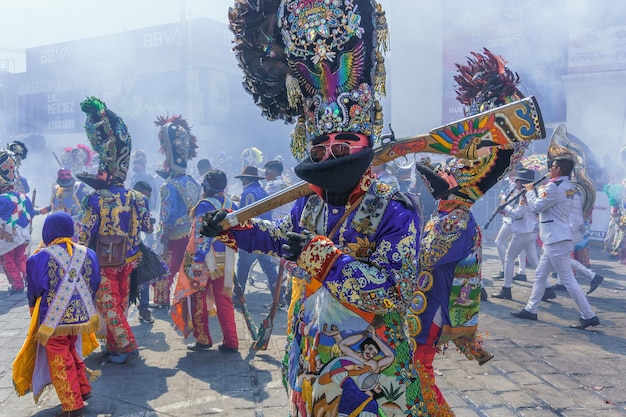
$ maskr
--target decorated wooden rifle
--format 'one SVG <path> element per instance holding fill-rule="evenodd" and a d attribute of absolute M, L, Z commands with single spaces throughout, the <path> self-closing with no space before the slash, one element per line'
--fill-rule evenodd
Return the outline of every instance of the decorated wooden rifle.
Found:
<path fill-rule="evenodd" d="M 538 104 L 534 96 L 530 97 L 435 128 L 428 133 L 400 139 L 388 138 L 376 149 L 372 165 L 377 166 L 412 153 L 433 153 L 453 156 L 461 159 L 476 160 L 491 147 L 510 148 L 516 143 L 545 138 L 545 129 Z M 283 190 L 236 211 L 230 213 L 219 223 L 224 231 L 245 221 L 312 193 L 308 182 L 301 181 Z"/>

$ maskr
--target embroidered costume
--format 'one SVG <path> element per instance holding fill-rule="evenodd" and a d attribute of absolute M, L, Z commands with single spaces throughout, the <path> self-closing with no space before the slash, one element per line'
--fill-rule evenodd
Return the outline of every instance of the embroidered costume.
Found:
<path fill-rule="evenodd" d="M 294 278 L 290 310 L 293 314 L 284 364 L 285 384 L 289 394 L 291 416 L 325 415 L 359 415 L 363 416 L 400 414 L 427 415 L 434 398 L 427 378 L 412 362 L 413 343 L 405 334 L 407 311 L 411 297 L 416 290 L 417 240 L 421 227 L 418 216 L 408 199 L 394 189 L 375 180 L 368 168 L 374 156 L 373 146 L 382 130 L 382 107 L 378 99 L 384 92 L 385 71 L 383 54 L 387 47 L 387 25 L 384 11 L 375 0 L 323 1 L 265 1 L 255 7 L 245 0 L 238 0 L 229 12 L 230 26 L 236 37 L 234 49 L 245 75 L 244 84 L 267 118 L 296 122 L 291 145 L 293 155 L 300 161 L 295 170 L 297 176 L 310 183 L 316 194 L 298 199 L 287 216 L 273 221 L 256 219 L 230 229 L 219 237 L 245 251 L 257 250 L 298 262 L 298 278 Z M 224 213 L 209 212 L 203 222 L 203 233 L 218 234 L 215 223 Z"/>
<path fill-rule="evenodd" d="M 87 370 L 82 358 L 95 347 L 89 344 L 94 331 L 100 327 L 99 315 L 94 304 L 95 295 L 101 282 L 99 265 L 94 251 L 71 241 L 74 231 L 74 222 L 66 212 L 56 212 L 45 218 L 42 234 L 45 247 L 29 257 L 27 265 L 28 299 L 35 325 L 14 365 L 14 380 L 18 395 L 24 395 L 28 390 L 32 391 L 36 403 L 46 385 L 53 384 L 64 412 L 80 410 L 84 407 L 83 399 L 91 395 L 90 377 L 98 374 Z M 24 372 L 28 350 L 37 353 L 29 372 Z M 90 346 L 84 351 L 83 346 Z"/>
<path fill-rule="evenodd" d="M 160 188 L 160 202 L 161 200 L 159 230 L 160 240 L 164 247 L 164 259 L 168 264 L 170 271 L 169 277 L 156 283 L 154 287 L 154 303 L 163 306 L 170 306 L 170 291 L 174 278 L 180 267 L 190 235 L 192 220 L 189 213 L 198 201 L 200 197 L 200 187 L 192 177 L 186 174 L 187 161 L 196 156 L 197 140 L 192 133 L 187 121 L 180 116 L 174 116 L 170 118 L 158 117 L 155 124 L 160 127 L 158 136 L 161 147 L 158 151 L 166 156 L 162 169 L 156 172 L 166 180 Z"/>
<path fill-rule="evenodd" d="M 222 349 L 237 349 L 239 345 L 235 321 L 232 294 L 234 274 L 235 252 L 220 241 L 200 234 L 202 218 L 208 211 L 224 209 L 233 210 L 238 207 L 223 192 L 226 186 L 226 176 L 222 171 L 210 170 L 203 181 L 204 196 L 192 210 L 191 215 L 194 221 L 191 231 L 191 235 L 179 273 L 175 291 L 172 312 L 172 319 L 186 339 L 192 332 L 197 342 L 187 346 L 191 350 L 199 350 L 211 347 L 213 342 L 209 329 L 209 316 L 217 315 L 223 337 Z"/>
<path fill-rule="evenodd" d="M 26 251 L 30 238 L 30 227 L 34 213 L 31 201 L 24 193 L 16 191 L 15 187 L 16 175 L 16 165 L 13 154 L 6 150 L 0 150 L 0 253 L 5 273 L 10 284 L 9 292 L 23 292 L 26 275 Z"/>
<path fill-rule="evenodd" d="M 504 177 L 511 167 L 521 160 L 529 142 L 515 142 L 506 146 L 485 148 L 477 161 L 450 160 L 436 167 L 425 164 L 416 164 L 417 168 L 426 186 L 435 199 L 439 201 L 435 217 L 426 224 L 419 251 L 421 269 L 418 280 L 429 286 L 425 301 L 419 295 L 413 304 L 424 305 L 420 318 L 411 311 L 412 321 L 419 324 L 419 329 L 414 336 L 417 344 L 415 359 L 421 363 L 434 382 L 432 363 L 438 348 L 443 350 L 451 340 L 468 359 L 475 359 L 481 364 L 491 359 L 492 355 L 482 348 L 482 340 L 477 332 L 482 288 L 481 266 L 482 262 L 482 249 L 481 232 L 470 210 L 473 204 Z M 464 105 L 466 115 L 473 115 L 524 97 L 517 88 L 518 76 L 507 68 L 504 60 L 484 48 L 484 54 L 473 53 L 466 66 L 457 65 L 458 100 Z M 438 404 L 445 404 L 445 400 L 435 385 Z"/>
<path fill-rule="evenodd" d="M 76 175 L 97 190 L 85 197 L 83 210 L 82 225 L 78 242 L 97 249 L 99 240 L 112 254 L 113 250 L 102 240 L 108 237 L 110 242 L 118 242 L 120 262 L 107 266 L 101 265 L 101 284 L 96 297 L 96 306 L 106 322 L 106 348 L 110 354 L 108 359 L 115 363 L 124 363 L 129 356 L 137 356 L 137 344 L 126 318 L 129 301 L 130 272 L 136 266 L 139 255 L 138 246 L 141 240 L 140 232 L 150 230 L 150 215 L 143 195 L 133 190 L 126 190 L 123 185 L 128 167 L 131 143 L 131 138 L 122 119 L 106 107 L 102 101 L 92 97 L 81 103 L 81 108 L 87 115 L 85 128 L 92 147 L 100 154 L 100 164 L 97 177 L 87 174 Z M 101 264 L 107 259 L 105 255 L 100 260 Z"/>
<path fill-rule="evenodd" d="M 30 192 L 30 188 L 27 179 L 21 175 L 19 169 L 21 165 L 23 160 L 25 160 L 28 154 L 28 149 L 24 143 L 17 140 L 15 140 L 7 144 L 7 150 L 12 153 L 16 166 L 16 172 L 15 179 L 14 183 L 16 192 L 27 194 Z"/>
<path fill-rule="evenodd" d="M 412 364 L 410 340 L 404 336 L 404 312 L 415 289 L 416 238 L 419 234 L 419 222 L 416 214 L 401 197 L 394 198 L 396 190 L 376 181 L 368 171 L 360 181 L 346 205 L 330 205 L 318 194 L 297 200 L 290 215 L 274 222 L 257 220 L 229 232 L 239 248 L 250 250 L 256 249 L 275 256 L 282 255 L 286 232 L 304 233 L 306 229 L 317 236 L 306 246 L 297 261 L 306 272 L 297 287 L 303 290 L 292 298 L 295 309 L 287 355 L 288 363 L 285 375 L 294 406 L 303 414 L 307 409 L 315 414 L 342 412 L 351 408 L 357 394 L 369 400 L 362 406 L 375 410 L 398 406 L 403 410 L 426 409 L 424 403 L 432 400 L 428 390 L 420 391 L 420 373 Z M 382 392 L 397 392 L 397 397 L 393 404 L 380 401 Z M 347 371 L 355 367 L 369 369 L 366 373 Z M 369 376 L 370 381 L 366 385 L 356 382 Z M 340 364 L 333 360 L 339 357 L 345 360 Z M 327 329 L 336 329 L 332 334 Z M 338 372 L 344 376 L 333 376 Z"/>
<path fill-rule="evenodd" d="M 80 220 L 82 215 L 81 202 L 87 193 L 85 184 L 76 181 L 71 171 L 68 169 L 61 168 L 57 173 L 56 185 L 49 205 L 38 210 L 36 214 L 46 214 L 50 212 L 62 211 L 67 213 L 74 219 L 75 227 L 74 241 L 78 241 L 78 234 L 80 230 Z"/>

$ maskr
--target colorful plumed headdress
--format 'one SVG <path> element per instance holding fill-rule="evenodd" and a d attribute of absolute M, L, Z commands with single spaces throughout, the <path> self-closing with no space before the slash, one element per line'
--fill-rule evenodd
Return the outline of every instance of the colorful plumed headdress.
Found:
<path fill-rule="evenodd" d="M 14 158 L 16 163 L 19 168 L 22 160 L 26 159 L 28 153 L 28 149 L 24 143 L 17 140 L 15 140 L 7 144 L 7 149 L 14 154 Z"/>
<path fill-rule="evenodd" d="M 292 138 L 291 151 L 298 160 L 304 158 L 308 141 L 321 135 L 339 132 L 352 132 L 369 136 L 371 145 L 382 130 L 382 109 L 377 96 L 385 93 L 385 71 L 383 54 L 387 49 L 387 25 L 384 11 L 376 0 L 260 0 L 256 1 L 236 0 L 234 7 L 229 10 L 230 27 L 235 36 L 235 50 L 240 66 L 244 71 L 244 86 L 269 120 L 281 119 L 289 123 L 297 122 Z"/>
<path fill-rule="evenodd" d="M 472 115 L 501 106 L 508 103 L 522 99 L 524 96 L 518 88 L 520 82 L 518 74 L 511 71 L 506 65 L 506 61 L 500 56 L 492 53 L 485 47 L 483 53 L 471 52 L 472 57 L 468 57 L 466 65 L 456 64 L 458 75 L 454 76 L 454 80 L 457 84 L 456 91 L 458 101 L 463 105 L 466 116 Z"/>
<path fill-rule="evenodd" d="M 173 174 L 186 174 L 187 162 L 197 156 L 197 138 L 191 133 L 191 129 L 187 121 L 179 115 L 175 115 L 171 117 L 159 116 L 154 123 L 160 127 L 158 137 L 160 144 L 159 152 L 165 155 L 165 160 L 163 164 L 162 169 L 157 171 L 162 177 L 167 178 Z"/>
<path fill-rule="evenodd" d="M 94 152 L 86 145 L 82 144 L 78 144 L 76 147 L 66 147 L 60 157 L 60 161 L 62 168 L 70 170 L 75 173 L 84 171 L 89 167 L 92 161 Z"/>
<path fill-rule="evenodd" d="M 13 186 L 15 181 L 16 173 L 16 164 L 13 152 L 9 151 L 5 149 L 0 149 L 0 187 Z"/>
<path fill-rule="evenodd" d="M 99 176 L 104 173 L 108 174 L 104 180 L 85 173 L 77 174 L 77 178 L 96 189 L 102 189 L 114 184 L 124 183 L 128 170 L 131 151 L 131 138 L 124 122 L 118 115 L 106 107 L 106 103 L 95 97 L 89 97 L 81 103 L 81 109 L 86 115 L 85 130 L 92 148 L 99 156 L 99 163 L 98 172 Z"/>
<path fill-rule="evenodd" d="M 506 66 L 506 61 L 500 56 L 495 55 L 485 48 L 482 54 L 473 52 L 465 65 L 456 64 L 459 75 L 453 77 L 457 84 L 456 92 L 458 101 L 463 104 L 466 116 L 471 116 L 479 113 L 523 98 L 524 96 L 517 87 L 519 83 L 519 78 L 517 74 L 510 71 Z M 530 142 L 528 141 L 514 143 L 508 148 L 491 147 L 478 159 L 474 161 L 452 159 L 436 168 L 434 172 L 443 172 L 452 177 L 458 186 L 450 190 L 448 199 L 461 201 L 469 204 L 473 204 L 504 177 L 506 173 L 520 162 Z"/>

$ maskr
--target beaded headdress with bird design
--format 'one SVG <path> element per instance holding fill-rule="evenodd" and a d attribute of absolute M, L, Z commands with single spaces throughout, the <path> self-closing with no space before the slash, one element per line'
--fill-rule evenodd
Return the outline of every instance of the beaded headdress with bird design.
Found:
<path fill-rule="evenodd" d="M 308 141 L 322 135 L 340 132 L 360 133 L 370 137 L 370 146 L 383 129 L 382 108 L 377 97 L 385 93 L 385 70 L 383 53 L 388 49 L 388 32 L 385 13 L 376 0 L 259 0 L 252 2 L 245 0 L 237 0 L 229 12 L 230 27 L 235 36 L 234 50 L 244 74 L 244 86 L 261 109 L 264 116 L 271 120 L 281 119 L 288 123 L 297 123 L 292 135 L 291 150 L 297 160 L 303 159 Z"/>

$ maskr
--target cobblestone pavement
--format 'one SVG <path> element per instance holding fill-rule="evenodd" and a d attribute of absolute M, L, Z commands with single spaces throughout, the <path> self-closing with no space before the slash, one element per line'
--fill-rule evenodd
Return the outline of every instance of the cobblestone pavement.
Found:
<path fill-rule="evenodd" d="M 572 299 L 564 292 L 559 292 L 557 299 L 541 304 L 538 321 L 531 322 L 514 318 L 508 313 L 524 308 L 532 285 L 532 271 L 528 282 L 514 282 L 512 301 L 491 299 L 482 305 L 480 329 L 489 333 L 484 346 L 496 356 L 482 367 L 451 349 L 435 360 L 437 383 L 458 416 L 483 416 L 496 417 L 519 416 L 537 417 L 558 416 L 626 416 L 626 318 L 624 297 L 626 268 L 595 247 L 591 251 L 592 267 L 607 279 L 588 299 L 602 322 L 600 326 L 584 331 L 567 328 L 579 318 Z M 224 354 L 215 349 L 203 352 L 189 352 L 181 335 L 174 330 L 166 310 L 153 310 L 156 320 L 152 325 L 139 323 L 136 310 L 131 309 L 129 318 L 140 346 L 140 358 L 124 365 L 107 364 L 98 351 L 85 360 L 90 368 L 102 370 L 102 376 L 93 384 L 94 396 L 88 403 L 86 416 L 138 417 L 215 415 L 219 416 L 262 417 L 287 416 L 287 399 L 280 379 L 280 363 L 285 340 L 285 312 L 278 312 L 268 350 L 256 352 L 248 350 L 252 341 L 241 314 L 237 313 L 240 347 L 238 354 Z M 6 277 L 0 276 L 0 415 L 15 417 L 29 416 L 50 417 L 60 410 L 56 393 L 52 390 L 35 405 L 31 394 L 17 398 L 12 386 L 11 364 L 24 339 L 29 320 L 27 303 L 24 295 L 8 295 Z M 271 300 L 264 280 L 260 275 L 253 285 L 249 285 L 247 297 L 251 312 L 258 324 L 267 313 L 263 306 Z M 497 292 L 502 282 L 489 279 L 499 270 L 493 242 L 485 241 L 483 274 L 488 292 Z M 216 345 L 222 337 L 214 317 L 211 321 L 211 331 Z M 581 280 L 581 285 L 585 291 L 589 284 Z"/>

